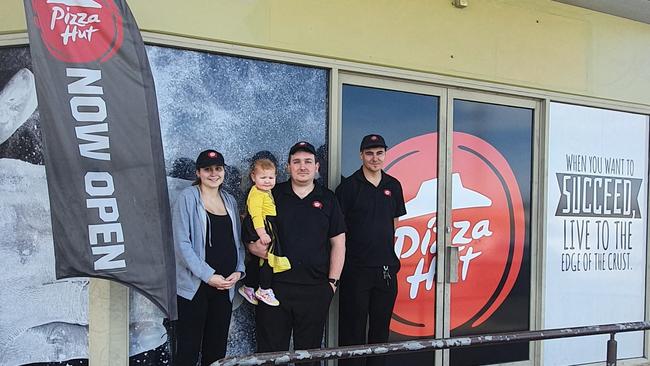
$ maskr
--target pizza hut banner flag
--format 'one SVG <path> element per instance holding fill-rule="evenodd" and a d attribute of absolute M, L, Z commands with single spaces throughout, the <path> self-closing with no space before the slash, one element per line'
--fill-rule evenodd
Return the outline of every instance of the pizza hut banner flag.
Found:
<path fill-rule="evenodd" d="M 143 42 L 134 18 L 124 0 L 24 0 L 45 148 L 45 160 L 53 230 L 57 278 L 84 276 L 97 277 L 118 281 L 139 290 L 162 309 L 171 320 L 176 318 L 176 294 L 174 254 L 162 146 L 154 85 Z"/>

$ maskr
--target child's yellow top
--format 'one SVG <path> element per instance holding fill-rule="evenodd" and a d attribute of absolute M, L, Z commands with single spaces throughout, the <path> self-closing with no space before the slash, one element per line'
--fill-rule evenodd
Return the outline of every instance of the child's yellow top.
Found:
<path fill-rule="evenodd" d="M 264 228 L 264 221 L 267 215 L 276 216 L 276 209 L 271 192 L 267 192 L 260 190 L 254 185 L 249 192 L 247 200 L 247 208 L 253 222 L 254 229 Z"/>

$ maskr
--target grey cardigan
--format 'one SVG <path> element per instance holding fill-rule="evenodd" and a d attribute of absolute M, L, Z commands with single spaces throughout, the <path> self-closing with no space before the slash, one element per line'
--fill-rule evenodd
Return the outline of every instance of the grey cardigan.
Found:
<path fill-rule="evenodd" d="M 206 282 L 216 272 L 205 260 L 205 246 L 207 219 L 206 211 L 200 196 L 199 186 L 190 186 L 181 191 L 175 203 L 173 211 L 173 228 L 176 265 L 177 295 L 189 300 L 193 298 L 199 287 L 201 281 Z M 242 279 L 245 273 L 245 267 L 244 263 L 245 251 L 240 239 L 240 219 L 236 201 L 233 196 L 220 189 L 219 191 L 232 222 L 232 228 L 237 255 L 236 271 L 242 272 Z M 235 286 L 228 291 L 232 302 L 235 292 Z"/>

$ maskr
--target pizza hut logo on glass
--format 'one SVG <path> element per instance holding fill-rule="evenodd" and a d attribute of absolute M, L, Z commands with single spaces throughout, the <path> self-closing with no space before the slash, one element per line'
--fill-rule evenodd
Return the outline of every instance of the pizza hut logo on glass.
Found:
<path fill-rule="evenodd" d="M 452 207 L 452 221 L 451 244 L 459 248 L 458 282 L 451 284 L 451 301 L 450 326 L 452 330 L 464 325 L 474 328 L 485 322 L 501 305 L 510 293 L 517 279 L 522 263 L 525 233 L 525 213 L 519 188 L 512 170 L 503 156 L 492 146 L 483 140 L 470 134 L 455 132 L 453 136 Z M 431 133 L 406 140 L 387 152 L 386 171 L 400 180 L 403 186 L 407 213 L 398 220 L 395 236 L 395 251 L 401 262 L 401 269 L 398 275 L 399 290 L 390 327 L 396 333 L 414 337 L 433 336 L 435 331 L 435 287 L 437 240 L 436 228 L 437 210 L 437 133 Z"/>
<path fill-rule="evenodd" d="M 320 201 L 313 201 L 312 204 L 313 207 L 319 209 L 320 209 L 324 206 L 323 205 Z"/>
<path fill-rule="evenodd" d="M 123 20 L 119 9 L 113 0 L 32 0 L 32 6 L 34 13 L 34 23 L 38 28 L 45 46 L 52 55 L 61 61 L 73 63 L 104 62 L 110 59 L 122 45 L 123 37 Z"/>
<path fill-rule="evenodd" d="M 386 189 L 383 192 L 385 196 L 389 197 L 392 196 L 392 192 L 390 190 Z"/>

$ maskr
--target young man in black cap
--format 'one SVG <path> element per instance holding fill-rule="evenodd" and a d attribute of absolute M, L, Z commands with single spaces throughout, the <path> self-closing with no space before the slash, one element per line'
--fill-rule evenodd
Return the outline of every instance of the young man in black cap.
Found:
<path fill-rule="evenodd" d="M 290 150 L 288 162 L 290 180 L 276 185 L 272 191 L 277 213 L 276 220 L 278 232 L 284 255 L 289 258 L 292 268 L 287 271 L 274 274 L 273 283 L 275 293 L 281 300 L 280 305 L 274 308 L 260 303 L 256 310 L 257 352 L 263 352 L 288 350 L 292 331 L 295 349 L 319 348 L 321 345 L 325 322 L 331 300 L 337 288 L 345 257 L 345 223 L 339 204 L 333 192 L 313 181 L 319 168 L 314 147 L 307 142 L 302 141 L 294 145 Z M 262 258 L 266 256 L 267 248 L 258 241 L 249 244 L 249 249 L 252 254 Z"/>
<path fill-rule="evenodd" d="M 349 177 L 343 180 L 336 190 L 336 194 L 344 214 L 347 228 L 347 245 L 345 265 L 341 280 L 341 288 L 339 302 L 339 344 L 343 346 L 370 343 L 380 343 L 388 341 L 390 319 L 397 294 L 397 286 L 396 275 L 401 264 L 394 251 L 394 236 L 395 220 L 406 213 L 402 189 L 400 182 L 383 171 L 386 148 L 385 140 L 381 135 L 366 135 L 361 142 L 360 151 L 362 167 Z M 339 361 L 339 365 L 385 365 L 385 357 L 370 357 L 366 359 L 359 358 Z"/>

